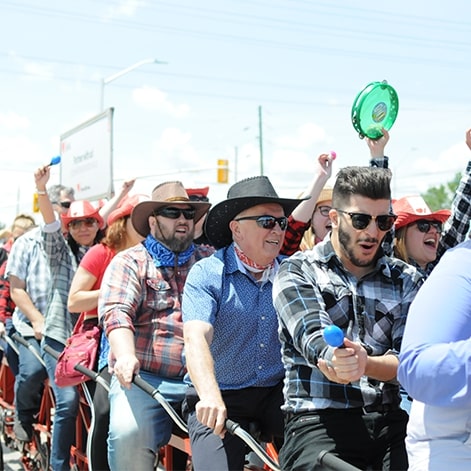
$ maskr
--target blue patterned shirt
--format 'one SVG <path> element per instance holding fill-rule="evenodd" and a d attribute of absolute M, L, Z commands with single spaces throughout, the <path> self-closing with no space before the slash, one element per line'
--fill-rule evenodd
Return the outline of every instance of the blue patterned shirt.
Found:
<path fill-rule="evenodd" d="M 273 292 L 274 304 L 280 320 L 280 334 L 285 371 L 285 409 L 294 412 L 328 408 L 350 408 L 376 404 L 400 404 L 399 385 L 397 381 L 381 382 L 365 376 L 356 382 L 346 385 L 330 382 L 316 366 L 318 358 L 331 359 L 333 352 L 332 347 L 327 346 L 322 336 L 322 328 L 332 324 L 339 326 L 350 340 L 360 342 L 365 346 L 369 355 L 376 356 L 388 354 L 398 355 L 409 307 L 422 282 L 422 276 L 415 268 L 397 259 L 384 256 L 379 258 L 373 271 L 358 279 L 346 270 L 337 256 L 329 238 L 314 247 L 311 251 L 299 252 L 282 262 L 274 283 Z"/>
<path fill-rule="evenodd" d="M 221 390 L 233 390 L 251 387 L 266 387 L 276 385 L 283 377 L 283 366 L 281 360 L 280 344 L 277 333 L 278 323 L 272 300 L 272 283 L 269 279 L 263 285 L 256 281 L 237 261 L 233 244 L 221 249 L 211 256 L 196 263 L 192 268 L 186 281 L 182 303 L 183 321 L 199 320 L 211 324 L 215 330 L 210 348 L 214 361 L 217 382 Z M 279 268 L 277 259 L 275 265 L 275 269 Z"/>

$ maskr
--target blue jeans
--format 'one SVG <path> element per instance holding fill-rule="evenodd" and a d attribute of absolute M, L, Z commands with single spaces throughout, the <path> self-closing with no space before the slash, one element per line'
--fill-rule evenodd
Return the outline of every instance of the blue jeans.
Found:
<path fill-rule="evenodd" d="M 24 424 L 32 424 L 34 421 L 34 415 L 39 411 L 44 385 L 44 381 L 47 377 L 47 371 L 34 354 L 27 348 L 21 344 L 17 344 L 19 352 L 19 370 L 15 380 L 15 394 L 16 412 L 18 420 Z M 25 340 L 36 349 L 39 355 L 41 354 L 40 342 L 33 337 L 26 337 Z"/>
<path fill-rule="evenodd" d="M 108 441 L 108 461 L 112 471 L 132 470 L 147 471 L 153 471 L 158 449 L 168 443 L 172 431 L 173 421 L 167 413 L 154 398 L 133 384 L 129 390 L 122 387 L 117 379 L 113 376 L 111 380 L 111 386 L 109 394 L 110 402 L 110 427 Z M 174 406 L 179 405 L 183 399 L 188 386 L 181 380 L 175 380 L 159 377 L 154 374 L 141 370 L 140 374 L 142 378 L 156 388 Z"/>
<path fill-rule="evenodd" d="M 52 434 L 51 459 L 51 466 L 54 471 L 70 471 L 70 450 L 71 446 L 75 441 L 75 425 L 78 412 L 79 396 L 77 388 L 73 387 L 69 387 L 59 388 L 54 381 L 54 377 L 57 360 L 43 350 L 43 357 L 45 361 L 50 383 L 53 389 L 55 400 L 55 411 Z M 48 345 L 59 354 L 64 348 L 63 344 L 49 337 L 43 337 L 43 344 Z"/>

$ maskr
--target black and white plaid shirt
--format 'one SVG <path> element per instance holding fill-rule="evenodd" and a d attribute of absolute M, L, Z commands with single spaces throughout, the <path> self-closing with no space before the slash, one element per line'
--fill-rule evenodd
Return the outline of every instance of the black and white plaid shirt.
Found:
<path fill-rule="evenodd" d="M 322 337 L 322 328 L 333 323 L 340 327 L 347 338 L 363 343 L 369 355 L 378 356 L 388 354 L 398 355 L 409 307 L 422 283 L 422 277 L 416 269 L 400 260 L 382 255 L 378 260 L 375 269 L 359 280 L 345 269 L 334 251 L 328 238 L 314 247 L 311 251 L 299 252 L 282 262 L 273 287 L 274 304 L 279 318 L 283 361 L 285 368 L 285 411 L 292 412 L 329 408 L 349 408 L 380 404 L 396 405 L 400 403 L 399 384 L 395 381 L 384 383 L 365 376 L 357 382 L 346 385 L 330 382 L 316 366 L 318 358 L 331 359 L 333 347 L 328 347 Z"/>

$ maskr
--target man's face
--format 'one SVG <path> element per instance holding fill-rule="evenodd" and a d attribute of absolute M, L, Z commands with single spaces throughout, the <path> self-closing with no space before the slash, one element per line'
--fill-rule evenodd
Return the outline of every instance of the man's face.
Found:
<path fill-rule="evenodd" d="M 360 277 L 369 272 L 374 267 L 379 249 L 387 231 L 379 229 L 376 219 L 371 219 L 366 227 L 362 230 L 356 229 L 353 225 L 351 216 L 346 213 L 360 213 L 375 217 L 381 215 L 386 215 L 390 214 L 390 203 L 389 199 L 374 200 L 364 197 L 355 195 L 350 198 L 350 203 L 345 207 L 333 209 L 331 213 L 332 225 L 332 243 L 337 254 L 346 268 L 355 276 Z"/>
<path fill-rule="evenodd" d="M 272 229 L 266 229 L 260 226 L 255 219 L 240 219 L 248 217 L 271 216 L 277 218 L 284 217 L 284 211 L 280 204 L 272 203 L 254 206 L 240 213 L 230 223 L 230 227 L 235 241 L 247 257 L 259 264 L 263 266 L 270 264 L 278 255 L 283 243 L 285 235 L 285 230 L 282 230 L 278 222 Z"/>
<path fill-rule="evenodd" d="M 154 238 L 163 244 L 172 251 L 178 253 L 182 252 L 189 248 L 193 241 L 195 228 L 194 219 L 194 208 L 189 205 L 179 205 L 171 205 L 160 209 L 153 215 L 149 217 L 149 223 L 150 231 Z M 188 210 L 190 211 L 186 214 L 180 210 Z M 189 219 L 186 218 L 190 216 L 193 211 L 193 217 Z"/>
<path fill-rule="evenodd" d="M 59 196 L 59 200 L 58 202 L 54 202 L 53 205 L 54 211 L 60 215 L 62 214 L 66 214 L 70 206 L 70 203 L 74 201 L 74 198 L 69 198 L 65 192 L 61 191 Z"/>

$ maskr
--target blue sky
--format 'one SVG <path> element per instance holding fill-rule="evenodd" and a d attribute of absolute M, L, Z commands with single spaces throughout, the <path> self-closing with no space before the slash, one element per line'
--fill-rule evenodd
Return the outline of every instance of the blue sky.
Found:
<path fill-rule="evenodd" d="M 398 91 L 399 112 L 387 150 L 394 176 L 392 189 L 396 197 L 413 194 L 452 179 L 455 173 L 464 169 L 471 153 L 464 144 L 465 130 L 471 127 L 471 23 L 471 3 L 464 1 L 398 1 L 393 2 L 289 0 L 198 0 L 70 0 L 64 1 L 0 0 L 0 145 L 2 184 L 0 190 L 0 222 L 9 224 L 18 211 L 31 212 L 35 169 L 59 153 L 59 136 L 97 114 L 100 108 L 100 81 L 144 59 L 155 58 L 169 63 L 143 65 L 105 86 L 105 107 L 114 107 L 114 178 L 118 187 L 124 178 L 138 176 L 135 191 L 149 193 L 158 182 L 178 178 L 187 186 L 210 185 L 210 198 L 214 203 L 224 198 L 229 186 L 216 183 L 216 160 L 230 160 L 230 182 L 261 173 L 260 140 L 263 148 L 263 167 L 281 196 L 297 196 L 309 182 L 317 154 L 331 150 L 337 151 L 336 167 L 369 163 L 367 146 L 354 131 L 349 117 L 355 95 L 369 82 L 386 80 Z M 54 169 L 52 181 L 58 183 L 58 170 Z"/>

